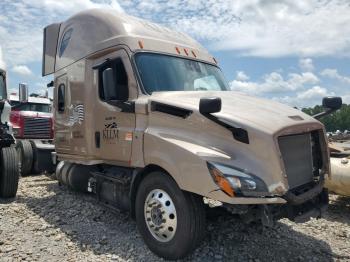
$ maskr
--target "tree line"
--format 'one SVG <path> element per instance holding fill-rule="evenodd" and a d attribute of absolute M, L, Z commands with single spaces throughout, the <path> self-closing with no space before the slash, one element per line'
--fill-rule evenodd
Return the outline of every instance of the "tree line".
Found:
<path fill-rule="evenodd" d="M 338 130 L 342 131 L 349 130 L 350 132 L 350 103 L 349 105 L 345 104 L 343 104 L 341 109 L 331 114 L 320 119 L 320 120 L 325 126 L 327 131 L 330 132 L 334 132 Z M 315 107 L 311 108 L 303 108 L 302 111 L 307 114 L 310 115 L 314 115 L 323 111 L 325 109 L 321 106 L 317 105 Z"/>

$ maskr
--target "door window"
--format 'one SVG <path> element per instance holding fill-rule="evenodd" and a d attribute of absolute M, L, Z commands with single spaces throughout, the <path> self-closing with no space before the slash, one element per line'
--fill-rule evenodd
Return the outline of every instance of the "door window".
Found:
<path fill-rule="evenodd" d="M 121 58 L 117 58 L 103 66 L 99 71 L 99 92 L 100 98 L 104 101 L 110 101 L 114 100 L 119 101 L 127 101 L 129 98 L 128 82 L 128 78 L 125 67 Z"/>
<path fill-rule="evenodd" d="M 57 102 L 57 109 L 59 113 L 63 113 L 65 108 L 65 86 L 64 84 L 60 84 L 58 87 Z"/>

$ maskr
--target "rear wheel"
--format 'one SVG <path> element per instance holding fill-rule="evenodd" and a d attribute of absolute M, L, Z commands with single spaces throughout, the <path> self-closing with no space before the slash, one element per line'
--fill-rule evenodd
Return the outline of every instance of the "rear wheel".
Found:
<path fill-rule="evenodd" d="M 32 146 L 30 142 L 26 140 L 19 140 L 17 143 L 16 148 L 18 157 L 18 161 L 20 170 L 20 175 L 25 176 L 29 175 L 32 169 L 33 163 L 33 151 Z"/>
<path fill-rule="evenodd" d="M 17 155 L 16 150 L 14 147 L 1 148 L 0 162 L 1 166 L 0 183 L 0 197 L 7 198 L 15 197 L 17 192 L 19 177 L 19 171 Z"/>
<path fill-rule="evenodd" d="M 139 231 L 150 250 L 159 256 L 168 259 L 176 259 L 183 258 L 194 250 L 203 238 L 205 230 L 205 212 L 203 204 L 198 196 L 182 191 L 178 186 L 175 181 L 164 172 L 151 172 L 141 183 L 137 192 L 135 208 L 136 220 Z"/>

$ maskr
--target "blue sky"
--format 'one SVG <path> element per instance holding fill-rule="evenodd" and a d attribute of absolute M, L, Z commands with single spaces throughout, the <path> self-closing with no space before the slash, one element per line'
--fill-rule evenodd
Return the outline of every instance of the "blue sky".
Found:
<path fill-rule="evenodd" d="M 118 0 L 35 0 L 31 1 L 21 0 L 1 0 L 0 5 L 0 65 L 6 66 L 9 77 L 9 86 L 12 91 L 16 91 L 19 82 L 29 83 L 30 92 L 44 92 L 45 86 L 51 79 L 41 77 L 42 38 L 42 28 L 48 24 L 61 21 L 81 10 L 92 8 L 110 8 L 159 23 L 190 35 L 200 42 L 217 58 L 232 89 L 238 91 L 275 100 L 297 107 L 312 106 L 321 102 L 322 97 L 328 95 L 340 95 L 346 103 L 350 103 L 350 2 L 346 0 L 317 0 L 301 1 L 283 0 L 279 1 L 261 0 L 244 0 L 238 1 L 216 0 L 194 0 L 190 1 L 178 0 L 167 1 L 163 0 L 126 1 Z"/>

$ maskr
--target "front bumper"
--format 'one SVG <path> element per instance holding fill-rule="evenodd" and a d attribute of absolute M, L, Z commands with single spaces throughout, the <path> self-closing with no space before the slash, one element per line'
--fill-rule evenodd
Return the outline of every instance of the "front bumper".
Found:
<path fill-rule="evenodd" d="M 264 226 L 273 226 L 276 221 L 283 218 L 286 218 L 297 223 L 303 223 L 313 218 L 321 218 L 328 207 L 329 198 L 327 189 L 319 188 L 317 187 L 318 190 L 312 190 L 306 193 L 297 196 L 291 193 L 285 195 L 284 198 L 285 202 L 277 204 L 275 203 L 269 203 L 249 205 L 236 205 L 224 204 L 224 206 L 230 213 L 240 214 L 243 220 L 247 223 L 260 220 Z"/>

